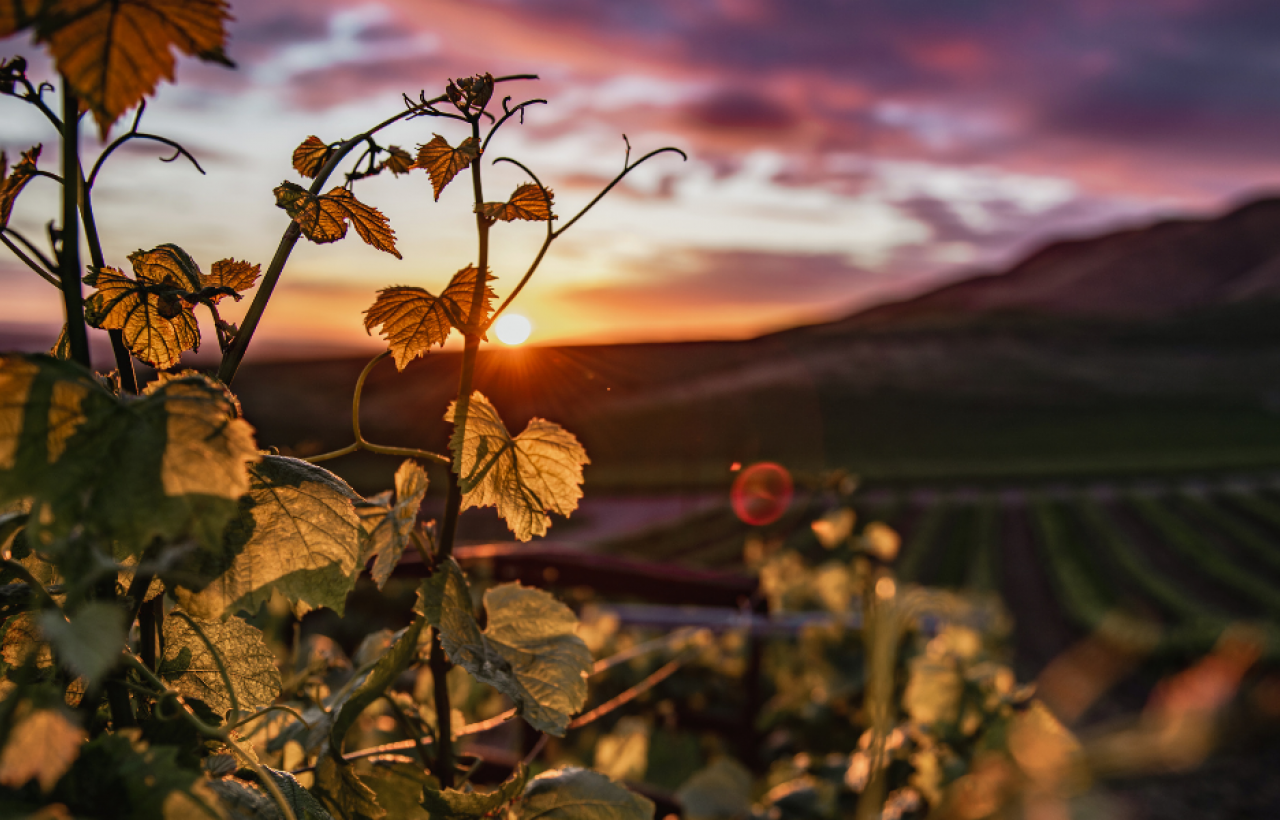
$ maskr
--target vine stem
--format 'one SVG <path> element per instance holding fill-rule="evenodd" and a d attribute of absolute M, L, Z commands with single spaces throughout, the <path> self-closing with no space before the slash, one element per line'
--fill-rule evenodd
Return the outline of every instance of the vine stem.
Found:
<path fill-rule="evenodd" d="M 93 211 L 91 192 L 91 186 L 86 184 L 82 169 L 77 175 L 79 182 L 80 211 L 92 262 L 96 269 L 101 269 L 106 265 Z M 123 329 L 109 329 L 108 333 L 122 389 L 136 395 L 139 389 L 131 355 L 124 340 Z"/>
<path fill-rule="evenodd" d="M 79 235 L 79 185 L 63 183 L 61 244 L 58 262 L 65 313 L 68 342 L 72 359 L 86 367 L 91 367 L 87 333 L 84 321 L 83 298 L 80 279 Z M 61 99 L 62 103 L 61 146 L 62 178 L 71 181 L 80 180 L 79 141 L 79 101 L 64 75 L 62 79 Z"/>
<path fill-rule="evenodd" d="M 388 350 L 377 355 L 364 367 L 357 380 L 352 403 L 352 425 L 355 442 L 338 450 L 302 459 L 311 463 L 319 463 L 352 453 L 362 449 L 379 454 L 407 457 L 430 461 L 444 465 L 451 463 L 449 458 L 435 453 L 414 448 L 404 448 L 373 444 L 363 437 L 360 424 L 360 408 L 364 386 L 368 377 L 376 365 L 392 354 Z"/>
<path fill-rule="evenodd" d="M 130 652 L 123 652 L 122 656 L 126 664 L 152 685 L 163 698 L 171 698 L 179 704 L 178 713 L 202 735 L 220 741 L 229 747 L 257 776 L 259 782 L 268 792 L 286 820 L 297 820 L 289 804 L 264 766 L 260 763 L 224 730 L 206 724 L 188 710 L 183 702 L 179 693 L 165 685 L 162 680 Z"/>

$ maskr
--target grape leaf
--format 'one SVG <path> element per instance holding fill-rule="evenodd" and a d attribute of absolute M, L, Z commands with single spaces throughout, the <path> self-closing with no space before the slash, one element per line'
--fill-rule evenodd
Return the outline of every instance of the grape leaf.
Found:
<path fill-rule="evenodd" d="M 370 335 L 374 327 L 381 326 L 380 334 L 387 339 L 398 369 L 403 370 L 411 360 L 428 352 L 433 345 L 443 345 L 453 328 L 467 321 L 474 302 L 475 282 L 479 271 L 473 265 L 456 272 L 439 298 L 418 287 L 393 287 L 380 290 L 374 304 L 365 311 L 365 328 Z M 489 315 L 496 293 L 486 284 L 481 322 Z M 486 277 L 486 282 L 496 279 L 491 274 Z"/>
<path fill-rule="evenodd" d="M 407 757 L 397 761 L 381 760 L 366 773 L 364 781 L 375 793 L 378 804 L 386 810 L 389 817 L 395 820 L 433 820 L 420 804 L 425 785 L 435 779 L 420 764 L 407 762 Z"/>
<path fill-rule="evenodd" d="M 480 156 L 480 143 L 476 137 L 465 138 L 456 148 L 451 147 L 442 135 L 435 134 L 430 142 L 420 146 L 414 167 L 426 169 L 432 184 L 436 202 L 445 187 L 459 172 L 467 167 Z"/>
<path fill-rule="evenodd" d="M 58 659 L 78 675 L 85 677 L 91 686 L 116 665 L 125 647 L 125 614 L 119 606 L 101 601 L 92 601 L 83 606 L 68 618 L 57 610 L 47 610 L 41 613 L 38 620 L 41 631 L 56 651 Z"/>
<path fill-rule="evenodd" d="M 389 156 L 379 165 L 379 170 L 384 169 L 390 170 L 396 176 L 408 174 L 414 166 L 414 159 L 408 152 L 398 146 L 392 145 L 387 148 Z"/>
<path fill-rule="evenodd" d="M 376 209 L 357 200 L 351 192 L 340 186 L 321 196 L 314 195 L 294 183 L 286 181 L 275 189 L 277 205 L 286 211 L 300 227 L 307 238 L 319 244 L 334 242 L 346 236 L 348 220 L 355 228 L 358 234 L 369 245 L 403 259 L 395 245 L 395 235 L 386 217 Z"/>
<path fill-rule="evenodd" d="M 2 0 L 0 4 L 0 38 L 5 38 L 34 24 L 42 6 L 46 0 Z"/>
<path fill-rule="evenodd" d="M 327 606 L 340 614 L 361 567 L 359 563 L 364 535 L 354 504 L 363 500 L 341 479 L 323 468 L 297 459 L 280 456 L 265 456 L 250 469 L 247 495 L 241 499 L 238 516 L 228 525 L 218 558 L 196 570 L 197 581 L 177 579 L 176 596 L 184 608 L 198 618 L 215 619 L 241 608 L 254 610 L 277 590 L 293 603 L 294 612 L 300 616 L 314 607 Z"/>
<path fill-rule="evenodd" d="M 377 802 L 376 795 L 359 777 L 353 767 L 326 754 L 322 756 L 317 765 L 315 786 L 312 791 L 322 805 L 336 818 L 347 820 L 380 820 L 388 815 Z"/>
<path fill-rule="evenodd" d="M 341 755 L 344 738 L 359 715 L 371 704 L 385 693 L 388 687 L 408 666 L 416 657 L 420 635 L 425 622 L 423 618 L 417 618 L 407 627 L 399 633 L 391 647 L 368 672 L 362 682 L 357 685 L 338 710 L 330 732 L 331 747 L 335 755 Z"/>
<path fill-rule="evenodd" d="M 42 144 L 23 152 L 21 159 L 14 166 L 10 174 L 5 154 L 0 151 L 0 228 L 6 227 L 11 215 L 13 206 L 19 194 L 25 186 L 35 175 L 38 159 L 42 149 Z"/>
<path fill-rule="evenodd" d="M 311 134 L 294 151 L 292 157 L 292 163 L 295 170 L 305 178 L 314 178 L 322 168 L 330 152 L 329 146 L 318 137 Z"/>
<path fill-rule="evenodd" d="M 46 553 L 77 526 L 117 543 L 124 555 L 137 554 L 155 538 L 174 539 L 194 537 L 207 548 L 219 544 L 224 526 L 236 512 L 238 500 L 249 489 L 247 464 L 259 458 L 249 425 L 236 417 L 235 407 L 223 388 L 194 373 L 152 384 L 142 397 L 114 397 L 80 366 L 44 356 L 0 356 L 0 505 L 25 498 L 33 502 L 28 537 Z"/>
<path fill-rule="evenodd" d="M 296 820 L 333 820 L 333 818 L 290 772 L 277 770 L 265 767 L 263 769 L 273 780 L 292 810 Z"/>
<path fill-rule="evenodd" d="M 260 265 L 228 258 L 214 263 L 209 274 L 200 276 L 200 288 L 227 288 L 239 293 L 245 292 L 255 284 L 260 274 Z M 227 293 L 215 293 L 208 297 L 210 302 L 217 304 Z"/>
<path fill-rule="evenodd" d="M 553 202 L 553 192 L 549 189 L 545 189 L 545 193 L 537 184 L 527 183 L 518 187 L 507 202 L 487 202 L 476 206 L 476 212 L 490 219 L 505 221 L 521 220 L 536 221 L 547 221 L 555 218 L 550 209 Z"/>
<path fill-rule="evenodd" d="M 458 565 L 451 559 L 443 562 L 423 584 L 417 610 L 440 632 L 443 647 L 452 662 L 466 668 L 475 678 L 490 685 L 512 698 L 527 722 L 536 729 L 563 737 L 571 715 L 581 710 L 587 695 L 586 677 L 593 665 L 591 652 L 575 633 L 578 622 L 572 611 L 548 593 L 516 584 L 503 584 L 486 591 L 483 602 L 488 622 L 482 632 L 473 613 L 468 585 Z"/>
<path fill-rule="evenodd" d="M 222 50 L 226 39 L 225 23 L 231 18 L 225 0 L 46 0 L 34 21 L 38 40 L 48 43 L 57 68 L 94 115 L 104 141 L 111 125 L 125 112 L 153 93 L 161 79 L 173 81 L 175 61 L 172 48 L 206 61 L 232 65 Z"/>
<path fill-rule="evenodd" d="M 49 351 L 49 355 L 60 360 L 71 360 L 72 356 L 66 323 L 65 322 L 53 346 Z"/>
<path fill-rule="evenodd" d="M 538 775 L 528 783 L 520 800 L 515 804 L 512 817 L 517 820 L 652 820 L 655 808 L 653 802 L 628 790 L 601 773 L 576 767 L 564 767 Z"/>
<path fill-rule="evenodd" d="M 518 763 L 512 773 L 498 788 L 486 792 L 451 789 L 440 790 L 425 786 L 421 804 L 433 819 L 446 820 L 479 820 L 512 801 L 523 792 L 529 777 L 528 768 L 522 763 Z"/>
<path fill-rule="evenodd" d="M 583 465 L 590 463 L 585 451 L 574 436 L 556 424 L 539 418 L 531 419 L 524 431 L 513 439 L 492 404 L 477 390 L 470 398 L 464 427 L 456 424 L 449 444 L 454 454 L 453 469 L 457 472 L 464 495 L 462 508 L 495 506 L 518 540 L 526 541 L 535 535 L 545 535 L 550 524 L 549 512 L 568 516 L 575 508 L 582 495 Z M 445 417 L 446 422 L 454 422 L 458 401 L 450 405 Z"/>
<path fill-rule="evenodd" d="M 198 350 L 200 341 L 199 327 L 190 305 L 204 286 L 205 277 L 188 254 L 176 245 L 165 244 L 148 251 L 138 251 L 129 256 L 136 279 L 131 280 L 119 270 L 109 266 L 91 270 L 83 282 L 97 289 L 85 302 L 85 320 L 97 328 L 122 330 L 126 344 L 135 357 L 159 369 L 167 369 L 177 364 L 182 351 Z M 223 271 L 215 265 L 215 276 Z"/>
<path fill-rule="evenodd" d="M 171 687 L 183 695 L 203 701 L 222 718 L 233 706 L 219 664 L 220 660 L 238 700 L 239 708 L 246 713 L 251 713 L 270 705 L 280 693 L 282 684 L 274 653 L 267 647 L 262 631 L 236 616 L 225 621 L 189 619 L 179 610 L 165 617 L 163 629 L 163 659 L 175 672 L 181 667 L 180 673 L 168 675 Z M 180 655 L 190 656 L 184 668 L 175 662 Z M 205 634 L 208 644 L 194 626 L 193 622 Z"/>
<path fill-rule="evenodd" d="M 183 767 L 177 760 L 181 751 L 177 746 L 149 745 L 130 732 L 105 732 L 82 746 L 79 757 L 53 790 L 52 799 L 65 804 L 67 817 L 126 817 L 132 820 L 175 820 L 179 818 L 217 818 L 217 798 L 208 787 L 207 780 L 200 771 Z"/>
<path fill-rule="evenodd" d="M 363 566 L 372 556 L 377 556 L 372 572 L 372 576 L 378 588 L 382 590 L 398 563 L 416 526 L 419 510 L 428 486 L 427 473 L 413 460 L 405 460 L 395 475 L 396 502 L 392 505 L 356 508 L 366 528 L 368 545 L 360 561 Z"/>
<path fill-rule="evenodd" d="M 42 792 L 49 793 L 57 782 L 71 767 L 87 737 L 86 732 L 70 720 L 62 709 L 30 708 L 30 701 L 17 704 L 18 716 L 9 732 L 0 756 L 0 785 L 17 790 L 31 780 L 36 778 Z"/>

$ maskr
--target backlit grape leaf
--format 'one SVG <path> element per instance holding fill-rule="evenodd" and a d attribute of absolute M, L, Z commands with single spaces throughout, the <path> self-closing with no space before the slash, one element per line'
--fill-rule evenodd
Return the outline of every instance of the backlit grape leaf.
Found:
<path fill-rule="evenodd" d="M 386 759 L 380 760 L 364 776 L 364 781 L 375 793 L 378 804 L 387 811 L 388 817 L 397 820 L 433 820 L 420 804 L 424 789 L 434 778 L 417 761 L 410 763 L 407 757 L 398 760 Z"/>
<path fill-rule="evenodd" d="M 57 782 L 70 768 L 87 736 L 86 732 L 70 720 L 66 712 L 57 708 L 31 708 L 29 701 L 18 704 L 18 714 L 0 755 L 0 785 L 17 790 L 31 780 L 36 778 L 42 792 L 49 793 Z"/>
<path fill-rule="evenodd" d="M 0 0 L 0 38 L 4 38 L 29 27 L 35 23 L 41 7 L 47 0 Z"/>
<path fill-rule="evenodd" d="M 586 676 L 593 667 L 592 655 L 582 640 L 575 633 L 579 621 L 570 609 L 546 592 L 513 584 L 503 584 L 486 591 L 483 601 L 488 623 L 482 632 L 473 613 L 468 585 L 457 563 L 448 558 L 423 584 L 418 609 L 440 633 L 443 648 L 453 663 L 463 666 L 477 679 L 492 686 L 512 698 L 528 724 L 539 730 L 563 737 L 571 715 L 583 709 L 587 693 Z"/>
<path fill-rule="evenodd" d="M 177 599 L 194 617 L 216 619 L 242 608 L 254 611 L 277 590 L 293 603 L 294 612 L 300 616 L 314 607 L 326 606 L 341 614 L 359 571 L 364 532 L 354 504 L 363 500 L 340 478 L 318 466 L 297 459 L 280 456 L 263 456 L 259 463 L 250 468 L 247 495 L 241 499 L 238 515 L 228 526 L 218 557 L 200 571 L 198 580 L 178 581 Z"/>
<path fill-rule="evenodd" d="M 24 187 L 35 175 L 42 146 L 38 145 L 22 153 L 21 158 L 14 166 L 10 173 L 5 154 L 0 151 L 0 228 L 5 227 L 9 221 L 14 203 Z"/>
<path fill-rule="evenodd" d="M 225 620 L 188 620 L 180 610 L 166 615 L 163 628 L 164 661 L 172 663 L 180 655 L 189 655 L 189 660 L 180 674 L 169 676 L 169 685 L 181 694 L 203 701 L 221 717 L 232 708 L 232 702 L 219 667 L 220 660 L 238 699 L 239 707 L 245 714 L 255 712 L 271 704 L 281 692 L 281 679 L 274 654 L 267 645 L 262 631 L 235 616 Z M 193 621 L 208 639 L 208 644 L 193 627 Z"/>
<path fill-rule="evenodd" d="M 535 183 L 527 183 L 518 187 L 507 202 L 487 202 L 476 206 L 476 212 L 488 218 L 503 221 L 523 220 L 534 221 L 546 221 L 555 218 L 550 209 L 553 202 L 553 192 L 549 188 L 544 191 Z"/>
<path fill-rule="evenodd" d="M 318 137 L 311 134 L 294 151 L 292 157 L 292 163 L 295 170 L 304 177 L 313 178 L 318 174 L 329 154 L 329 146 Z"/>
<path fill-rule="evenodd" d="M 85 677 L 91 686 L 118 663 L 125 646 L 125 613 L 120 606 L 108 602 L 93 601 L 84 605 L 68 618 L 59 610 L 45 610 L 37 617 L 40 630 L 53 647 L 59 661 L 80 676 Z"/>
<path fill-rule="evenodd" d="M 389 170 L 396 176 L 408 174 L 414 166 L 414 159 L 408 152 L 398 146 L 392 145 L 387 148 L 389 156 L 381 163 L 380 168 Z"/>
<path fill-rule="evenodd" d="M 344 820 L 380 820 L 388 814 L 377 802 L 376 795 L 359 777 L 353 767 L 326 754 L 321 757 L 316 769 L 316 781 L 312 791 L 321 804 L 335 817 Z"/>
<path fill-rule="evenodd" d="M 471 791 L 456 789 L 441 790 L 425 786 L 421 804 L 434 820 L 479 820 L 512 801 L 523 792 L 529 777 L 528 770 L 522 762 L 517 764 L 511 775 L 493 791 Z"/>
<path fill-rule="evenodd" d="M 200 288 L 229 288 L 239 293 L 245 292 L 255 284 L 260 274 L 260 265 L 228 258 L 213 263 L 210 274 L 200 276 Z M 219 293 L 212 296 L 208 299 L 216 305 L 226 294 Z"/>
<path fill-rule="evenodd" d="M 462 170 L 469 166 L 480 155 L 480 141 L 474 137 L 465 138 L 456 148 L 451 147 L 442 135 L 435 134 L 432 140 L 426 144 L 420 146 L 414 167 L 426 169 L 432 184 L 436 202 L 447 184 Z"/>
<path fill-rule="evenodd" d="M 236 514 L 240 497 L 249 489 L 247 464 L 259 458 L 249 425 L 236 417 L 235 406 L 223 388 L 194 373 L 153 384 L 142 397 L 114 396 L 78 365 L 42 356 L 0 356 L 0 505 L 25 498 L 33 504 L 27 536 L 46 553 L 56 548 L 60 539 L 78 527 L 116 542 L 123 555 L 137 554 L 155 538 L 178 539 L 193 537 L 207 547 L 219 544 L 225 523 Z"/>
<path fill-rule="evenodd" d="M 601 773 L 576 767 L 563 767 L 542 774 L 530 780 L 521 798 L 513 808 L 513 820 L 652 820 L 655 807 L 652 801 L 627 789 Z"/>
<path fill-rule="evenodd" d="M 361 558 L 362 565 L 376 555 L 372 576 L 378 588 L 383 588 L 398 563 L 416 526 L 419 510 L 428 486 L 427 473 L 414 460 L 405 460 L 397 471 L 395 478 L 395 503 L 382 506 L 356 508 L 367 531 L 367 547 Z"/>
<path fill-rule="evenodd" d="M 307 238 L 319 244 L 334 242 L 346 236 L 348 220 L 367 244 L 402 259 L 395 245 L 395 235 L 386 217 L 376 209 L 357 200 L 351 192 L 340 186 L 323 195 L 315 196 L 294 183 L 286 181 L 275 189 L 277 205 L 286 211 L 300 227 Z"/>
<path fill-rule="evenodd" d="M 364 680 L 358 684 L 338 710 L 330 732 L 330 744 L 335 754 L 341 754 L 343 741 L 348 731 L 362 712 L 385 693 L 392 682 L 404 671 L 417 655 L 419 640 L 425 622 L 423 618 L 417 618 L 397 635 L 392 645 L 365 675 Z"/>
<path fill-rule="evenodd" d="M 365 311 L 365 326 L 370 335 L 374 327 L 381 326 L 380 334 L 389 342 L 398 370 L 403 370 L 411 360 L 428 352 L 433 345 L 443 345 L 455 325 L 453 317 L 465 324 L 471 312 L 478 269 L 469 265 L 455 274 L 439 298 L 418 287 L 393 287 L 380 290 L 374 304 Z M 491 313 L 491 300 L 497 296 L 486 284 L 482 321 Z M 486 283 L 497 278 L 489 274 Z"/>
<path fill-rule="evenodd" d="M 36 39 L 48 43 L 57 68 L 95 116 L 103 140 L 116 119 L 154 92 L 160 80 L 174 80 L 175 59 L 172 48 L 202 60 L 232 65 L 222 50 L 226 39 L 225 23 L 231 18 L 225 0 L 46 0 L 36 23 Z"/>
<path fill-rule="evenodd" d="M 299 782 L 290 772 L 277 770 L 265 767 L 264 770 L 273 781 L 292 810 L 296 820 L 333 820 L 332 816 L 327 813 L 321 805 Z"/>
<path fill-rule="evenodd" d="M 556 424 L 539 418 L 532 419 L 522 433 L 513 440 L 492 404 L 479 391 L 472 393 L 464 427 L 455 426 L 450 445 L 454 455 L 453 469 L 457 472 L 464 495 L 462 508 L 495 506 L 517 539 L 525 541 L 536 535 L 545 535 L 550 524 L 549 512 L 567 516 L 575 509 L 582 494 L 583 466 L 590 462 L 585 451 L 574 436 Z M 447 411 L 445 421 L 454 422 L 458 402 L 453 402 Z"/>

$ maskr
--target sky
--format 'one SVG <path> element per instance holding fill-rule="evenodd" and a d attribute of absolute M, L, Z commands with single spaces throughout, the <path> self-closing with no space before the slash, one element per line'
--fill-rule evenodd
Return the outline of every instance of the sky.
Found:
<path fill-rule="evenodd" d="M 290 167 L 291 149 L 311 133 L 335 142 L 402 110 L 402 93 L 436 95 L 451 77 L 536 72 L 540 81 L 505 85 L 500 93 L 549 101 L 503 129 L 485 158 L 513 155 L 555 191 L 557 215 L 574 215 L 623 165 L 626 133 L 635 154 L 678 145 L 690 159 L 665 154 L 638 170 L 558 241 L 513 309 L 531 319 L 536 343 L 743 338 L 801 323 L 828 320 L 980 271 L 998 270 L 1054 238 L 1093 234 L 1173 215 L 1210 215 L 1280 187 L 1280 5 L 1271 0 L 791 0 L 258 0 L 234 4 L 228 51 L 238 70 L 180 59 L 176 85 L 164 86 L 147 108 L 143 128 L 181 140 L 201 162 L 205 177 L 183 162 L 156 162 L 168 153 L 140 144 L 120 153 L 103 169 L 95 200 L 109 264 L 126 267 L 128 252 L 174 241 L 205 267 L 226 256 L 267 264 L 288 221 L 270 191 L 284 180 L 304 182 Z M 349 238 L 330 246 L 298 245 L 250 354 L 301 355 L 380 345 L 364 332 L 361 314 L 381 287 L 416 284 L 436 293 L 476 255 L 468 186 L 454 183 L 436 203 L 425 173 L 360 181 L 355 195 L 388 214 L 403 262 Z M 10 259 L 0 259 L 0 326 L 43 333 L 61 323 L 57 292 Z M 493 286 L 504 297 L 535 254 L 544 228 L 535 224 L 500 224 L 494 229 Z M 0 99 L 0 145 L 12 156 L 37 141 L 46 143 L 45 168 L 57 165 L 52 131 L 19 102 Z M 36 238 L 57 212 L 54 185 L 37 180 L 16 207 L 13 226 Z M 384 143 L 415 149 L 438 132 L 456 144 L 459 123 L 417 118 L 386 130 Z M 526 180 L 517 169 L 486 166 L 487 198 L 497 199 Z M 39 52 L 18 36 L 0 43 L 0 58 Z M 86 127 L 86 151 L 100 146 Z"/>

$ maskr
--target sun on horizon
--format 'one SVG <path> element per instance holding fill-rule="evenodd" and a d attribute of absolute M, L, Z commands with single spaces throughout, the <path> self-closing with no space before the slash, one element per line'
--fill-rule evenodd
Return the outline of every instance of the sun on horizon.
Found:
<path fill-rule="evenodd" d="M 532 324 L 529 319 L 519 314 L 505 313 L 496 320 L 493 326 L 496 335 L 501 342 L 510 346 L 516 346 L 526 342 L 532 331 Z"/>

